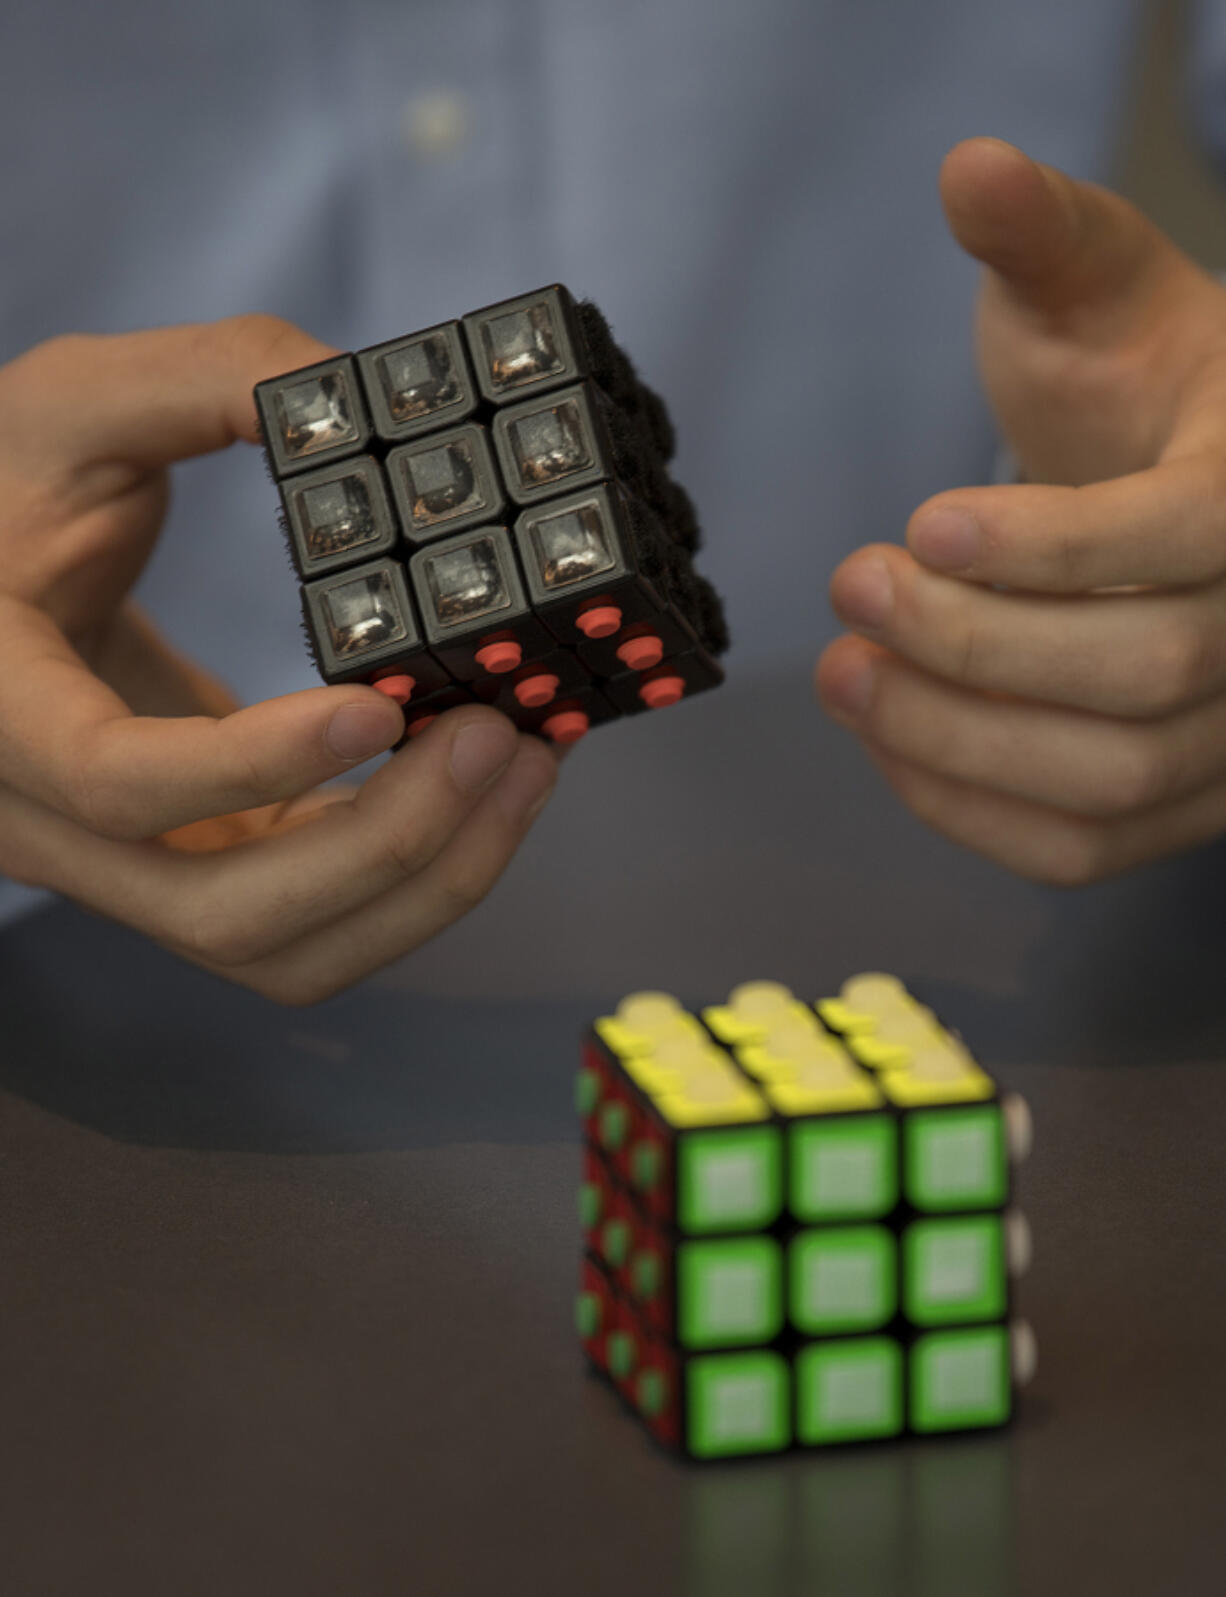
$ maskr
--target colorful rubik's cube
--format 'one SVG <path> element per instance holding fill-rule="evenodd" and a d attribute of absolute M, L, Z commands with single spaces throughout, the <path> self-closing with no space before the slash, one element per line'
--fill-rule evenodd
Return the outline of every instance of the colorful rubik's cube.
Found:
<path fill-rule="evenodd" d="M 892 976 L 863 975 L 846 982 L 839 997 L 809 1007 L 776 982 L 748 983 L 698 1017 L 664 993 L 635 993 L 594 1026 L 585 1043 L 576 1096 L 585 1138 L 580 1210 L 585 1243 L 575 1320 L 585 1353 L 662 1443 L 693 1458 L 705 1459 L 1003 1425 L 1034 1362 L 1034 1336 L 1011 1312 L 1012 1281 L 1029 1262 L 1029 1232 L 1011 1203 L 1011 1170 L 1030 1146 L 1025 1102 L 1000 1090 L 962 1044 Z"/>
<path fill-rule="evenodd" d="M 440 711 L 476 699 L 496 705 L 524 729 L 564 744 L 621 715 L 665 707 L 723 680 L 717 658 L 728 644 L 720 601 L 691 563 L 700 535 L 692 503 L 667 472 L 675 441 L 664 404 L 638 377 L 598 310 L 554 285 L 403 337 L 261 382 L 254 391 L 268 460 L 281 496 L 284 529 L 301 586 L 305 625 L 315 662 L 327 683 L 370 682 L 404 706 L 408 736 L 421 732 Z"/>

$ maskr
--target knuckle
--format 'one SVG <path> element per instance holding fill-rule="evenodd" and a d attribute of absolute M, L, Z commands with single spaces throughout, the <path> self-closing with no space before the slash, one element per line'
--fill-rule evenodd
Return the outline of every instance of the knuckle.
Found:
<path fill-rule="evenodd" d="M 103 341 L 103 335 L 68 332 L 55 335 L 29 348 L 0 367 L 0 388 L 4 391 L 6 412 L 11 403 L 15 408 L 25 403 L 28 389 L 64 387 L 71 391 L 78 391 L 83 377 L 90 375 L 96 351 Z"/>
<path fill-rule="evenodd" d="M 287 350 L 296 352 L 288 356 L 291 366 L 301 365 L 300 347 L 304 341 L 304 334 L 295 324 L 271 314 L 254 312 L 231 317 L 219 324 L 223 336 L 240 356 L 247 360 L 253 360 L 271 372 L 279 371 L 285 364 Z"/>
<path fill-rule="evenodd" d="M 979 629 L 974 623 L 967 621 L 950 637 L 949 644 L 951 678 L 962 684 L 972 685 L 977 681 L 982 668 L 983 654 L 983 641 Z"/>
<path fill-rule="evenodd" d="M 1143 811 L 1160 803 L 1170 795 L 1175 774 L 1172 763 L 1163 748 L 1144 737 L 1124 736 L 1110 758 L 1100 763 L 1095 772 L 1092 809 L 1094 813 L 1106 818 L 1119 818 Z"/>
<path fill-rule="evenodd" d="M 176 930 L 174 939 L 192 961 L 225 971 L 233 970 L 253 962 L 267 952 L 263 930 L 237 916 L 233 907 L 210 898 L 192 907 Z"/>
<path fill-rule="evenodd" d="M 1140 656 L 1132 696 L 1135 711 L 1143 716 L 1159 715 L 1175 711 L 1199 697 L 1213 679 L 1216 668 L 1216 650 L 1197 628 L 1178 623 L 1154 630 Z"/>
<path fill-rule="evenodd" d="M 406 883 L 415 880 L 430 863 L 436 852 L 436 842 L 428 835 L 422 832 L 405 835 L 392 832 L 387 839 L 386 850 L 387 857 L 392 866 Z"/>
<path fill-rule="evenodd" d="M 1200 503 L 1198 508 L 1206 510 L 1211 514 L 1215 514 L 1226 499 L 1226 451 L 1216 448 L 1202 455 L 1198 462 L 1199 474 Z"/>
<path fill-rule="evenodd" d="M 1102 827 L 1091 823 L 1063 823 L 1051 833 L 1039 848 L 1033 869 L 1026 874 L 1047 885 L 1066 888 L 1076 888 L 1091 885 L 1110 873 L 1106 832 Z"/>
<path fill-rule="evenodd" d="M 279 796 L 280 790 L 266 750 L 247 741 L 234 741 L 227 752 L 229 769 L 227 783 L 229 804 L 232 811 L 259 807 Z M 225 722 L 213 722 L 220 732 Z"/>
<path fill-rule="evenodd" d="M 51 889 L 54 885 L 51 870 L 33 855 L 27 855 L 20 848 L 10 849 L 0 849 L 0 872 L 12 882 L 20 886 L 35 889 Z"/>
<path fill-rule="evenodd" d="M 128 785 L 98 763 L 86 768 L 66 804 L 70 816 L 87 830 L 109 841 L 124 842 L 144 841 L 154 835 L 157 829 L 149 824 Z"/>
<path fill-rule="evenodd" d="M 314 971 L 278 970 L 274 972 L 256 971 L 244 979 L 244 984 L 264 998 L 282 1007 L 295 1009 L 308 1008 L 335 995 L 345 984 L 339 981 L 327 979 Z"/>
<path fill-rule="evenodd" d="M 1074 531 L 1066 527 L 1058 527 L 1050 532 L 1039 557 L 1054 585 L 1066 590 L 1080 589 L 1086 576 L 1087 558 L 1084 544 Z"/>
<path fill-rule="evenodd" d="M 856 728 L 857 735 L 884 753 L 922 765 L 930 762 L 934 747 L 938 746 L 947 761 L 957 766 L 962 753 L 957 726 L 951 727 L 945 717 L 937 718 L 929 705 L 925 714 L 922 696 L 914 692 L 914 683 L 899 674 L 887 661 L 876 666 L 870 701 Z"/>
<path fill-rule="evenodd" d="M 49 372 L 58 373 L 78 374 L 82 363 L 90 358 L 102 341 L 102 335 L 69 331 L 57 334 L 33 347 L 24 358 L 33 363 L 46 366 Z"/>
<path fill-rule="evenodd" d="M 439 893 L 442 909 L 449 922 L 462 918 L 476 908 L 485 898 L 490 886 L 487 876 L 459 865 L 443 874 L 439 883 Z"/>

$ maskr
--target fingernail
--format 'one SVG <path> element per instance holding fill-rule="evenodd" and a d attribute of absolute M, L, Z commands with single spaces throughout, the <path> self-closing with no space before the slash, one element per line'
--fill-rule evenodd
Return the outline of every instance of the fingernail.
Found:
<path fill-rule="evenodd" d="M 351 702 L 335 711 L 325 729 L 324 738 L 326 747 L 335 758 L 351 764 L 367 759 L 389 748 L 395 740 L 395 728 L 384 706 Z"/>
<path fill-rule="evenodd" d="M 893 590 L 890 574 L 884 561 L 876 557 L 853 562 L 838 578 L 836 608 L 842 619 L 859 628 L 877 630 L 884 626 L 892 609 Z"/>
<path fill-rule="evenodd" d="M 912 524 L 908 540 L 912 553 L 925 564 L 943 570 L 955 571 L 968 567 L 974 563 L 979 553 L 982 541 L 982 529 L 977 520 L 966 511 L 949 508 L 939 508 L 925 514 Z"/>
<path fill-rule="evenodd" d="M 516 751 L 518 740 L 514 728 L 508 723 L 482 721 L 462 728 L 453 742 L 450 758 L 450 769 L 457 786 L 468 792 L 478 792 L 490 786 L 511 761 Z"/>
<path fill-rule="evenodd" d="M 552 756 L 526 748 L 497 786 L 495 797 L 509 819 L 522 826 L 529 824 L 543 808 L 551 795 L 557 779 L 557 765 Z"/>
<path fill-rule="evenodd" d="M 871 661 L 860 659 L 849 666 L 841 665 L 837 673 L 823 683 L 823 697 L 831 710 L 846 719 L 859 720 L 867 711 L 872 697 L 875 678 L 875 669 Z"/>

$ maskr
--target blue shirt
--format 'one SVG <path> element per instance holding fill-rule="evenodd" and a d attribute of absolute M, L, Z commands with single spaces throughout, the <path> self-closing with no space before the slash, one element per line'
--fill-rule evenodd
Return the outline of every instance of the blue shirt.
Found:
<path fill-rule="evenodd" d="M 1077 175 L 1103 179 L 1115 147 L 1140 10 L 1137 0 L 1029 0 L 1025 6 L 960 0 L 524 0 L 218 0 L 193 8 L 136 0 L 86 7 L 60 0 L 8 0 L 0 24 L 0 117 L 8 159 L 0 217 L 0 357 L 64 329 L 118 330 L 258 309 L 279 313 L 343 348 L 356 348 L 556 278 L 598 301 L 649 381 L 666 395 L 681 434 L 678 474 L 695 496 L 707 533 L 704 568 L 727 598 L 734 639 L 731 672 L 805 674 L 834 627 L 824 600 L 828 573 L 857 544 L 900 535 L 911 508 L 935 490 L 988 477 L 995 437 L 974 373 L 970 312 L 976 271 L 948 238 L 935 191 L 940 157 L 959 137 L 992 132 Z M 311 685 L 270 489 L 254 451 L 240 449 L 178 470 L 173 512 L 138 594 L 173 638 L 251 699 Z M 1195 85 L 1205 133 L 1226 147 L 1226 4 L 1198 8 Z M 605 764 L 611 805 L 637 781 L 630 733 L 594 736 L 581 758 Z M 730 834 L 752 818 L 724 816 Z"/>

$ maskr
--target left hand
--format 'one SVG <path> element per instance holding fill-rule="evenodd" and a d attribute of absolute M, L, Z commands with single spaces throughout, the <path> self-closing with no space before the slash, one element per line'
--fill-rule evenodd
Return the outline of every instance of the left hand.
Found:
<path fill-rule="evenodd" d="M 1017 485 L 955 489 L 928 500 L 909 519 L 906 548 L 879 544 L 855 552 L 833 575 L 831 603 L 851 633 L 830 645 L 817 666 L 818 693 L 830 714 L 855 731 L 902 799 L 935 829 L 1029 877 L 1079 885 L 1226 833 L 1226 291 L 1122 198 L 1037 164 L 1009 145 L 976 138 L 951 150 L 941 172 L 942 201 L 957 242 L 985 265 L 978 320 L 980 364 L 989 399 L 1028 481 Z"/>
<path fill-rule="evenodd" d="M 395 744 L 405 725 L 399 708 L 369 685 L 320 686 L 241 708 L 225 688 L 163 639 L 127 596 L 159 536 L 171 463 L 257 436 L 253 383 L 329 356 L 330 350 L 302 330 L 265 316 L 244 316 L 196 326 L 50 340 L 0 369 L 0 874 L 61 893 L 99 914 L 111 916 L 219 976 L 286 1004 L 313 1004 L 422 945 L 478 903 L 510 861 L 557 779 L 554 752 L 487 705 L 451 709 L 353 789 L 323 786 Z"/>

